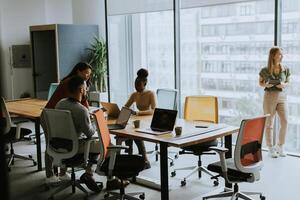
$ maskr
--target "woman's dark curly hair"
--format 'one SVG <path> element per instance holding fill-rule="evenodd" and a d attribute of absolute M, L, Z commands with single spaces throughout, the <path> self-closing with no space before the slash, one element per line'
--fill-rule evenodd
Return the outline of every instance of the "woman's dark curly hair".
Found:
<path fill-rule="evenodd" d="M 135 81 L 136 84 L 141 82 L 145 83 L 144 84 L 145 87 L 147 83 L 147 78 L 149 74 L 147 69 L 142 68 L 138 70 L 137 73 L 137 77 Z"/>

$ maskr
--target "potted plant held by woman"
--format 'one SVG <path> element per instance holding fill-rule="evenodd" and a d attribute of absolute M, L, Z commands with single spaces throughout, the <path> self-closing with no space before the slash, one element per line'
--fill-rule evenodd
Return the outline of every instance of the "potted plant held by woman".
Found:
<path fill-rule="evenodd" d="M 90 94 L 90 98 L 95 95 L 98 96 L 95 94 L 106 93 L 107 91 L 107 86 L 106 82 L 107 76 L 107 50 L 105 41 L 96 37 L 94 37 L 94 42 L 92 43 L 90 48 L 88 48 L 88 51 L 90 51 L 90 60 L 89 62 L 93 68 L 92 71 L 92 77 L 93 83 L 97 92 L 94 94 Z M 99 97 L 95 97 L 95 99 L 91 101 L 98 101 L 100 100 L 100 96 Z M 101 95 L 101 99 L 105 96 L 107 96 L 107 94 L 105 95 Z"/>

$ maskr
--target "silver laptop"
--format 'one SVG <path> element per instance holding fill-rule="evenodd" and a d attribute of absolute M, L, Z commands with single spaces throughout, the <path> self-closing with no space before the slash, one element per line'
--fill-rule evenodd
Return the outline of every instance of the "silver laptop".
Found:
<path fill-rule="evenodd" d="M 122 108 L 118 117 L 115 124 L 109 124 L 108 127 L 109 130 L 114 130 L 123 129 L 125 128 L 130 117 L 132 112 L 132 110 L 126 107 L 122 107 Z"/>
<path fill-rule="evenodd" d="M 119 114 L 120 114 L 120 110 L 117 104 L 116 103 L 104 102 L 100 102 L 102 106 L 103 106 L 107 113 L 108 117 L 113 118 L 118 118 Z"/>
<path fill-rule="evenodd" d="M 139 132 L 146 133 L 155 135 L 159 135 L 168 133 L 172 132 L 174 127 L 177 115 L 177 110 L 170 110 L 166 109 L 156 108 L 153 115 L 150 128 L 145 128 L 137 129 L 134 131 Z"/>

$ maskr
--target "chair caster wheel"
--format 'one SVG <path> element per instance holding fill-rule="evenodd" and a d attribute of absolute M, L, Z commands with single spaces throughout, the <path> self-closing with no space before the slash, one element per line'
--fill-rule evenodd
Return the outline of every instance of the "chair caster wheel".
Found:
<path fill-rule="evenodd" d="M 263 200 L 267 199 L 266 198 L 265 196 L 261 195 L 260 194 L 260 199 Z"/>
<path fill-rule="evenodd" d="M 172 162 L 174 161 L 170 162 L 170 165 L 171 167 L 174 166 L 174 162 Z"/>
<path fill-rule="evenodd" d="M 213 182 L 214 186 L 218 186 L 219 184 L 218 180 L 214 180 Z"/>
<path fill-rule="evenodd" d="M 142 200 L 146 199 L 145 198 L 145 194 L 142 194 L 138 197 Z"/>
<path fill-rule="evenodd" d="M 171 177 L 175 177 L 176 175 L 176 171 L 172 171 L 174 172 L 171 172 Z"/>
<path fill-rule="evenodd" d="M 35 161 L 33 161 L 33 165 L 36 166 L 37 164 L 37 162 Z"/>
<path fill-rule="evenodd" d="M 29 158 L 32 158 L 32 155 L 28 155 Z"/>
<path fill-rule="evenodd" d="M 186 180 L 182 181 L 181 182 L 181 186 L 185 186 L 186 184 Z"/>
<path fill-rule="evenodd" d="M 178 159 L 178 155 L 177 154 L 173 157 L 176 159 Z"/>

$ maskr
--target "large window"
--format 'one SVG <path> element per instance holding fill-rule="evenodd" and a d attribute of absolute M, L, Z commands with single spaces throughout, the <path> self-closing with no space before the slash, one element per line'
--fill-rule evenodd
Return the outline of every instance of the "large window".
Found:
<path fill-rule="evenodd" d="M 174 9 L 173 0 L 149 1 L 125 0 L 126 7 L 118 7 L 118 0 L 110 0 L 108 4 L 108 28 L 109 50 L 110 88 L 111 100 L 123 106 L 130 93 L 134 91 L 134 81 L 138 68 L 143 67 L 149 70 L 148 88 L 154 91 L 158 88 L 175 88 L 175 81 L 179 90 L 181 104 L 179 108 L 182 112 L 185 95 L 216 95 L 219 100 L 219 107 L 220 121 L 238 126 L 243 118 L 256 116 L 263 113 L 262 107 L 263 101 L 263 88 L 258 86 L 258 74 L 262 67 L 266 66 L 269 48 L 274 45 L 275 27 L 275 0 L 254 0 L 248 1 L 244 0 L 209 1 L 179 0 L 181 6 L 180 11 Z M 300 73 L 300 14 L 300 4 L 298 0 L 282 0 L 282 18 L 278 17 L 281 23 L 281 32 L 276 33 L 282 39 L 279 45 L 283 47 L 284 57 L 284 62 L 291 70 L 292 76 L 291 83 L 288 89 L 289 117 L 289 128 L 286 141 L 287 151 L 300 153 L 300 93 L 298 77 Z M 174 29 L 180 37 L 179 45 L 174 43 Z M 174 59 L 174 52 L 180 52 L 176 54 L 181 59 Z M 179 22 L 174 23 L 174 16 L 178 16 Z M 175 51 L 176 46 L 180 47 L 179 51 Z M 276 133 L 279 127 L 275 126 Z M 176 65 L 174 60 L 179 61 Z"/>
<path fill-rule="evenodd" d="M 299 13 L 300 11 L 300 2 L 297 0 L 283 0 L 282 3 L 282 11 L 281 34 L 281 42 L 280 46 L 282 46 L 284 55 L 283 62 L 291 71 L 291 82 L 288 89 L 288 109 L 289 113 L 288 118 L 288 131 L 286 139 L 286 147 L 288 151 L 295 152 L 300 152 L 300 89 L 299 85 L 300 69 L 300 22 L 299 23 L 300 17 Z"/>
<path fill-rule="evenodd" d="M 247 2 L 208 6 L 204 7 L 182 8 L 180 17 L 181 19 L 181 79 L 182 103 L 186 95 L 213 95 L 218 96 L 219 102 L 219 107 L 220 121 L 235 125 L 239 125 L 242 118 L 258 115 L 262 113 L 262 101 L 263 89 L 258 87 L 258 75 L 259 71 L 267 62 L 268 49 L 273 45 L 274 37 L 274 9 L 266 11 L 266 8 L 274 8 L 274 0 L 268 0 L 266 1 L 251 1 Z"/>
<path fill-rule="evenodd" d="M 110 62 L 109 65 L 111 96 L 111 101 L 116 102 L 120 105 L 124 105 L 130 94 L 130 93 L 134 91 L 134 81 L 136 77 L 136 73 L 139 68 L 146 68 L 149 72 L 148 82 L 147 87 L 155 92 L 157 88 L 175 88 L 174 67 L 174 41 L 173 37 L 174 33 L 173 11 L 169 10 L 157 11 L 157 9 L 151 7 L 152 3 L 148 3 L 149 9 L 144 9 L 136 8 L 136 11 L 131 8 L 127 9 L 128 14 L 124 15 L 115 14 L 108 17 L 109 31 L 109 58 Z M 160 3 L 153 3 L 153 6 L 158 4 Z M 118 11 L 110 9 L 115 13 Z M 114 4 L 115 8 L 118 4 Z M 151 9 L 155 11 L 151 12 L 150 13 Z M 128 1 L 129 3 L 133 1 Z"/>

